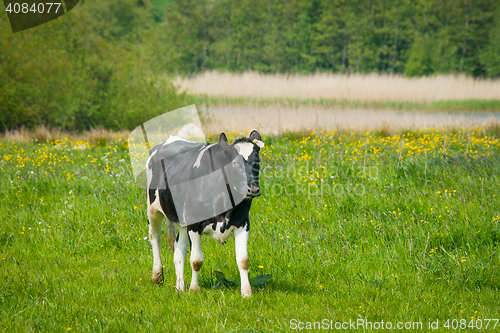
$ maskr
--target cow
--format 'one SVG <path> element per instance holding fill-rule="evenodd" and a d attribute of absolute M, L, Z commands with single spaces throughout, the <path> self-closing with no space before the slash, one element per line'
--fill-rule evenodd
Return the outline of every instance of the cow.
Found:
<path fill-rule="evenodd" d="M 199 290 L 198 275 L 204 261 L 201 245 L 201 236 L 205 234 L 223 244 L 234 230 L 236 259 L 239 270 L 241 283 L 241 293 L 243 297 L 251 296 L 252 292 L 248 277 L 249 260 L 247 254 L 247 246 L 250 224 L 249 215 L 252 199 L 260 195 L 259 178 L 259 170 L 260 164 L 259 151 L 264 145 L 260 134 L 254 130 L 246 137 L 238 139 L 230 145 L 224 132 L 220 134 L 218 143 L 195 143 L 176 137 L 171 137 L 162 144 L 151 149 L 146 165 L 147 195 L 147 210 L 149 229 L 149 239 L 152 246 L 153 256 L 152 283 L 163 283 L 163 269 L 160 253 L 160 233 L 163 217 L 167 218 L 166 236 L 172 249 L 176 275 L 176 289 L 184 292 L 184 265 L 188 244 L 191 245 L 190 263 L 192 270 L 190 290 Z M 199 182 L 200 176 L 222 174 L 226 182 L 221 182 L 233 196 L 214 192 L 224 192 L 207 176 L 207 180 L 194 187 L 188 184 Z M 230 185 L 227 179 L 233 179 Z M 179 229 L 176 237 L 176 225 Z M 191 203 L 190 208 L 185 202 Z"/>

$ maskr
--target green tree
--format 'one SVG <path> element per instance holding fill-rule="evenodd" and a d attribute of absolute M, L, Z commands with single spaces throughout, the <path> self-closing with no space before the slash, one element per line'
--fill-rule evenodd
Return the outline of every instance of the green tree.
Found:
<path fill-rule="evenodd" d="M 56 20 L 32 29 L 16 34 L 11 33 L 5 16 L 0 16 L 0 122 L 1 130 L 20 127 L 32 127 L 39 124 L 78 130 L 99 126 L 118 129 L 134 127 L 154 116 L 189 103 L 185 95 L 178 93 L 168 76 L 159 71 L 160 66 L 151 42 L 158 28 L 148 7 L 131 0 L 112 0 L 107 2 L 87 1 L 74 10 Z"/>
<path fill-rule="evenodd" d="M 495 16 L 496 22 L 493 28 L 489 31 L 488 38 L 488 42 L 480 54 L 480 59 L 483 66 L 488 76 L 493 77 L 500 77 L 500 5 L 498 10 L 497 8 L 497 14 Z"/>

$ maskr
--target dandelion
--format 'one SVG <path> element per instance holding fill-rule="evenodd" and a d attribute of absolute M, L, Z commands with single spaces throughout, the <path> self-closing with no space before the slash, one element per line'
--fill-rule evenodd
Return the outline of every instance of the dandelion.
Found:
<path fill-rule="evenodd" d="M 262 269 L 265 268 L 261 265 L 259 265 L 258 268 Z"/>

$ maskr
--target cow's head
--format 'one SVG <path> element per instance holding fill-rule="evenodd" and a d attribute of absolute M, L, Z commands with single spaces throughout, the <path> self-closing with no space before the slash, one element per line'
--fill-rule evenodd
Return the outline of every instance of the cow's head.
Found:
<path fill-rule="evenodd" d="M 236 187 L 246 187 L 246 196 L 251 198 L 259 196 L 261 193 L 259 183 L 259 176 L 260 164 L 259 151 L 264 145 L 261 136 L 257 131 L 252 130 L 248 138 L 241 138 L 237 140 L 231 145 L 228 144 L 226 135 L 222 132 L 219 138 L 219 144 L 231 161 L 233 172 L 244 172 L 246 180 L 246 184 L 241 184 Z"/>

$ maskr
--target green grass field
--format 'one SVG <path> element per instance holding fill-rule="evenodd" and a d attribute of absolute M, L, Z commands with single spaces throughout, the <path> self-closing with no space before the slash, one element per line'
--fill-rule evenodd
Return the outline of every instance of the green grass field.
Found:
<path fill-rule="evenodd" d="M 208 237 L 203 238 L 205 263 L 200 273 L 201 291 L 178 293 L 174 290 L 175 275 L 171 251 L 166 241 L 162 242 L 165 282 L 161 287 L 150 282 L 153 259 L 147 236 L 144 192 L 133 183 L 125 142 L 74 142 L 70 139 L 45 143 L 0 141 L 0 261 L 0 331 L 17 332 L 107 331 L 112 332 L 162 331 L 167 332 L 275 332 L 291 330 L 291 323 L 331 320 L 333 325 L 360 319 L 378 322 L 422 322 L 423 330 L 414 327 L 406 331 L 426 331 L 430 322 L 439 321 L 439 331 L 446 331 L 444 323 L 472 332 L 479 323 L 490 332 L 498 331 L 500 325 L 487 319 L 500 319 L 500 204 L 498 194 L 500 183 L 500 137 L 496 129 L 478 129 L 467 131 L 418 131 L 389 135 L 385 133 L 312 133 L 265 137 L 261 165 L 262 196 L 254 200 L 251 212 L 251 236 L 249 240 L 250 278 L 263 274 L 273 274 L 265 286 L 255 287 L 252 298 L 242 299 L 238 286 L 217 288 L 216 271 L 222 271 L 229 280 L 239 281 L 232 236 L 223 247 Z M 186 261 L 186 284 L 192 274 Z"/>
<path fill-rule="evenodd" d="M 278 106 L 293 107 L 306 106 L 349 109 L 349 108 L 370 109 L 386 109 L 416 111 L 500 111 L 500 100 L 496 99 L 473 99 L 451 100 L 439 100 L 428 102 L 401 102 L 393 101 L 375 102 L 346 99 L 316 98 L 309 98 L 305 99 L 297 98 L 281 98 L 283 97 L 267 98 L 237 97 L 217 96 L 210 96 L 203 94 L 194 94 L 190 96 L 197 104 L 207 106 L 252 106 L 256 107 L 269 106 Z"/>

